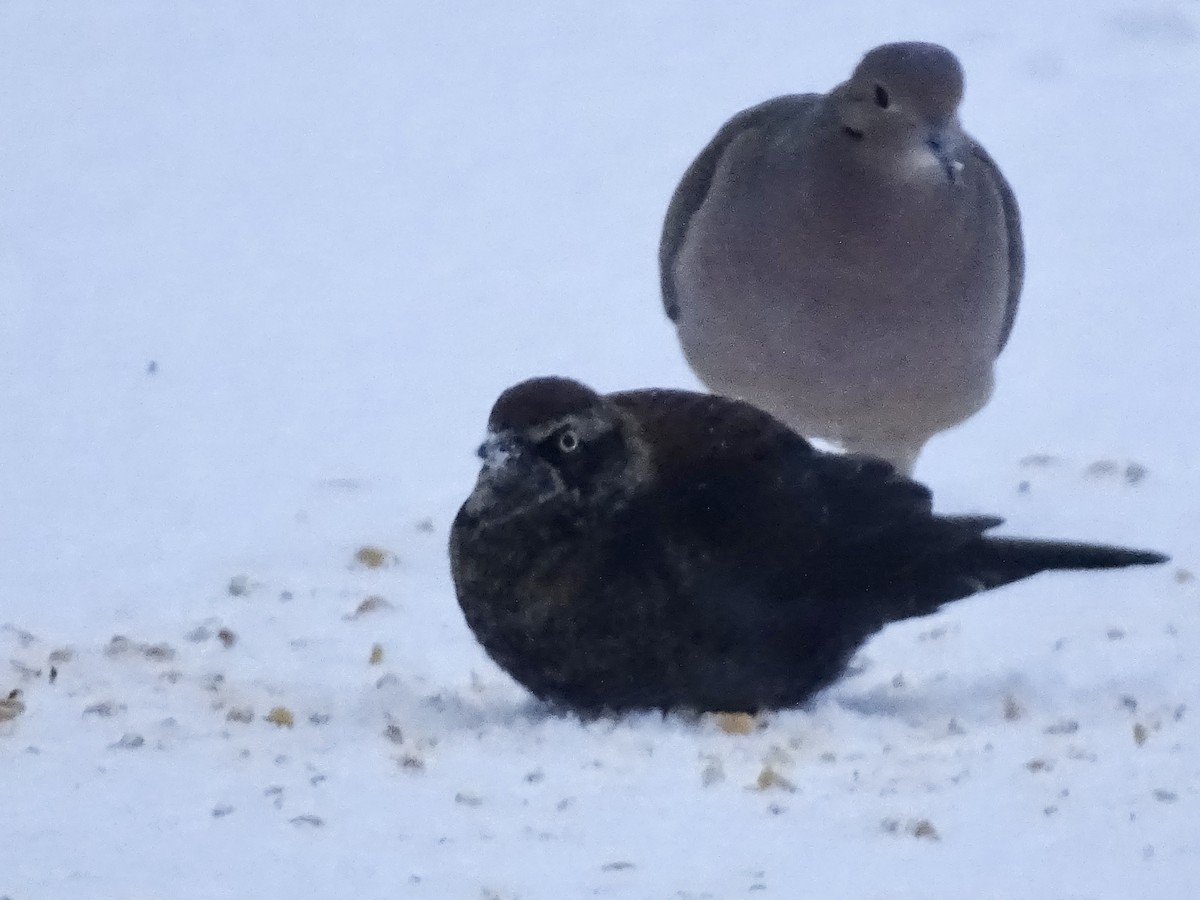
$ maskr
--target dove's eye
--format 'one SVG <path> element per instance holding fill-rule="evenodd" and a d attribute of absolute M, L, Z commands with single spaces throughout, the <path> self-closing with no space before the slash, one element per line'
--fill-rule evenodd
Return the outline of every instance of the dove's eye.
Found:
<path fill-rule="evenodd" d="M 890 98 L 886 89 L 881 84 L 876 84 L 874 90 L 874 97 L 876 105 L 882 109 L 887 109 L 890 104 Z"/>

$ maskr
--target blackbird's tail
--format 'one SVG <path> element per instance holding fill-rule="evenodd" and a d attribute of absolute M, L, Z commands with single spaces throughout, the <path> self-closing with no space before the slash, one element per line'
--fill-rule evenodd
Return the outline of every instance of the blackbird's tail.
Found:
<path fill-rule="evenodd" d="M 1105 569 L 1158 564 L 1168 561 L 1169 557 L 1157 552 L 1102 545 L 1029 539 L 989 537 L 983 540 L 982 554 L 990 565 L 992 577 L 998 579 L 988 586 L 997 586 L 1042 572 L 1063 569 Z"/>
<path fill-rule="evenodd" d="M 1048 571 L 1106 569 L 1159 564 L 1168 561 L 1169 557 L 1157 552 L 1103 545 L 1030 539 L 982 536 L 963 547 L 950 559 L 943 558 L 922 567 L 902 608 L 894 610 L 896 619 L 929 614 L 948 602 Z"/>

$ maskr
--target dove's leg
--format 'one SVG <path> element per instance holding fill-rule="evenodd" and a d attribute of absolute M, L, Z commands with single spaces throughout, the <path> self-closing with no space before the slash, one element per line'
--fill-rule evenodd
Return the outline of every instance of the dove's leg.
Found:
<path fill-rule="evenodd" d="M 849 453 L 871 456 L 888 461 L 900 473 L 908 477 L 912 476 L 916 461 L 926 441 L 926 438 L 883 436 L 873 436 L 843 440 L 843 448 Z"/>

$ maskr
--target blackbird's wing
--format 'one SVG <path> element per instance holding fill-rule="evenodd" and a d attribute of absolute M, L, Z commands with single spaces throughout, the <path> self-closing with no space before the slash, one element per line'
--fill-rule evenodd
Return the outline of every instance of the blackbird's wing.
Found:
<path fill-rule="evenodd" d="M 930 492 L 879 460 L 821 453 L 766 413 L 737 400 L 679 392 L 645 391 L 611 396 L 634 415 L 654 451 L 655 483 L 626 509 L 625 551 L 619 554 L 637 567 L 649 565 L 666 616 L 676 675 L 690 702 L 701 708 L 753 709 L 797 704 L 837 678 L 863 641 L 889 621 L 934 610 L 943 602 L 972 592 L 959 576 L 961 550 L 996 520 L 980 517 L 941 520 L 932 514 Z"/>
<path fill-rule="evenodd" d="M 939 518 L 933 515 L 931 494 L 925 487 L 897 473 L 890 464 L 873 458 L 822 453 L 766 413 L 740 401 L 716 396 L 664 391 L 637 391 L 611 397 L 634 412 L 656 450 L 657 487 L 643 500 L 642 518 L 661 536 L 667 566 L 685 594 L 710 612 L 733 619 L 753 631 L 770 630 L 782 617 L 812 624 L 852 615 L 878 627 L 909 605 L 932 561 L 949 558 L 998 520 L 984 517 Z"/>

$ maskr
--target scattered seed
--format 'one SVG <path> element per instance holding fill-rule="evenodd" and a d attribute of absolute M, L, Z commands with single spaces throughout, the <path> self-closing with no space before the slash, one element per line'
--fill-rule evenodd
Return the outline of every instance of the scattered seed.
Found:
<path fill-rule="evenodd" d="M 910 819 L 906 823 L 896 818 L 888 817 L 881 820 L 881 830 L 889 834 L 898 834 L 903 826 L 904 831 L 915 838 L 936 841 L 941 839 L 936 829 L 928 819 Z"/>
<path fill-rule="evenodd" d="M 384 655 L 383 647 L 377 643 L 372 646 L 369 658 L 369 665 L 378 665 L 382 663 Z"/>
<path fill-rule="evenodd" d="M 5 699 L 0 700 L 0 722 L 10 721 L 24 713 L 27 707 L 25 703 L 20 699 L 22 692 L 18 689 L 12 689 Z"/>
<path fill-rule="evenodd" d="M 1097 478 L 1109 476 L 1116 474 L 1119 469 L 1118 463 L 1113 460 L 1099 460 L 1087 466 L 1084 473 L 1087 478 Z"/>
<path fill-rule="evenodd" d="M 1046 728 L 1045 733 L 1051 735 L 1068 735 L 1073 734 L 1079 730 L 1079 723 L 1074 720 L 1063 720 Z"/>
<path fill-rule="evenodd" d="M 276 706 L 265 716 L 265 720 L 279 727 L 286 727 L 290 729 L 294 726 L 294 717 L 292 712 L 287 707 L 281 706 Z"/>
<path fill-rule="evenodd" d="M 1014 721 L 1020 719 L 1024 713 L 1024 709 L 1012 695 L 1005 696 L 1003 712 L 1004 719 L 1008 721 Z"/>
<path fill-rule="evenodd" d="M 304 826 L 318 828 L 323 826 L 324 822 L 322 818 L 315 815 L 307 814 L 294 817 L 289 820 L 290 823 L 297 826 Z"/>
<path fill-rule="evenodd" d="M 478 807 L 483 804 L 482 798 L 476 795 L 459 792 L 455 794 L 454 801 L 458 804 L 471 807 Z"/>
<path fill-rule="evenodd" d="M 937 841 L 941 838 L 932 823 L 925 819 L 921 819 L 909 825 L 910 833 L 916 838 Z"/>
<path fill-rule="evenodd" d="M 1148 474 L 1148 468 L 1142 464 L 1136 462 L 1132 462 L 1126 465 L 1124 473 L 1124 480 L 1130 485 L 1136 485 L 1145 479 Z"/>
<path fill-rule="evenodd" d="M 1148 729 L 1141 723 L 1135 723 L 1133 727 L 1133 738 L 1137 746 L 1141 746 L 1144 745 L 1149 735 Z"/>
<path fill-rule="evenodd" d="M 359 548 L 356 552 L 354 558 L 359 565 L 373 569 L 380 568 L 395 561 L 395 556 L 388 551 L 376 546 L 366 545 Z"/>
<path fill-rule="evenodd" d="M 1156 800 L 1166 803 L 1174 803 L 1177 799 L 1177 795 L 1175 792 L 1164 789 L 1157 789 L 1152 793 Z"/>
<path fill-rule="evenodd" d="M 110 749 L 136 749 L 142 747 L 145 742 L 144 738 L 140 735 L 135 733 L 125 733 L 120 740 L 110 746 Z"/>
<path fill-rule="evenodd" d="M 765 765 L 758 776 L 755 783 L 755 790 L 764 791 L 772 789 L 777 789 L 789 792 L 795 792 L 796 788 L 792 782 L 769 765 Z"/>
<path fill-rule="evenodd" d="M 380 596 L 372 595 L 360 602 L 354 612 L 343 616 L 346 621 L 355 620 L 369 613 L 392 608 L 393 606 L 389 601 Z"/>
<path fill-rule="evenodd" d="M 226 720 L 232 722 L 245 723 L 249 723 L 253 721 L 254 717 L 253 709 L 249 707 L 233 707 L 226 713 Z"/>
<path fill-rule="evenodd" d="M 403 770 L 411 772 L 419 772 L 424 770 L 426 766 L 424 759 L 418 756 L 411 754 L 407 754 L 399 759 L 400 766 Z"/>
<path fill-rule="evenodd" d="M 715 714 L 713 718 L 718 728 L 726 734 L 737 735 L 748 735 L 754 731 L 757 722 L 753 715 L 743 712 L 721 712 Z"/>
<path fill-rule="evenodd" d="M 233 647 L 238 641 L 237 635 L 230 628 L 221 628 L 217 633 L 217 638 L 226 649 Z"/>
<path fill-rule="evenodd" d="M 107 656 L 114 657 L 128 652 L 133 646 L 133 642 L 126 637 L 121 635 L 116 635 L 110 639 L 109 643 L 104 651 Z"/>
<path fill-rule="evenodd" d="M 139 649 L 144 657 L 152 661 L 159 662 L 169 661 L 175 657 L 176 651 L 166 643 L 159 643 L 157 644 L 149 644 L 139 645 Z"/>
<path fill-rule="evenodd" d="M 251 590 L 251 584 L 249 578 L 245 575 L 235 575 L 230 580 L 227 586 L 227 591 L 230 596 L 237 597 L 247 596 Z"/>

